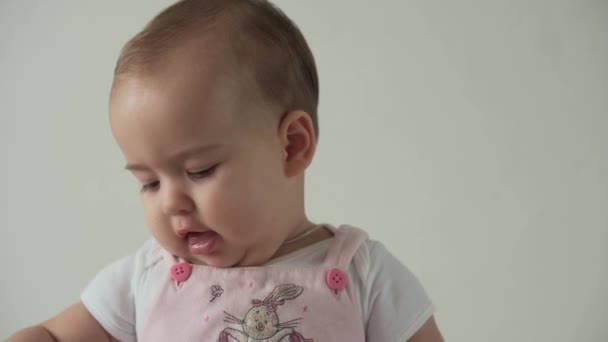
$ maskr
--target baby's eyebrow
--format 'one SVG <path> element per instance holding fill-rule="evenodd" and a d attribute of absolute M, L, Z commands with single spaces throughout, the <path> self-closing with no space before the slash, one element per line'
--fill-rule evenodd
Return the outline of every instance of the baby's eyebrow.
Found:
<path fill-rule="evenodd" d="M 173 160 L 186 159 L 196 155 L 198 155 L 212 151 L 221 148 L 221 145 L 217 144 L 211 144 L 213 145 L 198 146 L 181 150 L 174 154 L 170 159 Z M 126 170 L 133 171 L 147 171 L 150 169 L 144 165 L 136 163 L 128 163 L 125 167 Z"/>
<path fill-rule="evenodd" d="M 189 158 L 193 156 L 208 153 L 215 150 L 219 149 L 223 146 L 219 144 L 212 144 L 208 145 L 198 146 L 184 149 L 175 153 L 171 158 L 176 160 Z"/>
<path fill-rule="evenodd" d="M 126 170 L 133 171 L 147 171 L 148 169 L 148 168 L 142 165 L 138 164 L 127 164 L 125 167 Z"/>

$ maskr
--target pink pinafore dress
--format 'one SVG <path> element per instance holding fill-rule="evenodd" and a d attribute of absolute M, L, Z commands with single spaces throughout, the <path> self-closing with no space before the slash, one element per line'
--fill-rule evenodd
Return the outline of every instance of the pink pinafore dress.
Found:
<path fill-rule="evenodd" d="M 139 340 L 145 342 L 202 342 L 206 341 L 237 342 L 365 342 L 364 322 L 349 278 L 346 272 L 356 251 L 367 238 L 367 233 L 354 227 L 343 226 L 333 230 L 334 234 L 324 261 L 316 266 L 292 267 L 279 266 L 219 268 L 188 264 L 167 253 L 167 276 L 149 313 Z"/>

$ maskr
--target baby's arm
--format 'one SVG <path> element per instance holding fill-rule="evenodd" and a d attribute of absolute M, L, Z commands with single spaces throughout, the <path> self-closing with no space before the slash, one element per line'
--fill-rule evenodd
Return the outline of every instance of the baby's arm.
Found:
<path fill-rule="evenodd" d="M 410 270 L 406 267 L 379 242 L 372 241 L 367 243 L 368 254 L 355 261 L 355 265 L 360 268 L 365 277 L 361 286 L 363 303 L 367 303 L 362 310 L 366 318 L 366 339 L 372 341 L 379 341 L 428 342 L 439 342 L 443 340 L 433 317 L 434 305 L 420 282 Z M 363 248 L 361 253 L 367 253 Z"/>
<path fill-rule="evenodd" d="M 80 341 L 103 342 L 119 342 L 105 331 L 104 329 L 89 312 L 82 303 L 77 303 L 68 308 L 64 311 L 53 318 L 40 324 L 20 331 L 8 339 L 8 342 L 65 342 Z"/>
<path fill-rule="evenodd" d="M 445 342 L 437 326 L 433 316 L 431 316 L 423 325 L 407 342 Z"/>

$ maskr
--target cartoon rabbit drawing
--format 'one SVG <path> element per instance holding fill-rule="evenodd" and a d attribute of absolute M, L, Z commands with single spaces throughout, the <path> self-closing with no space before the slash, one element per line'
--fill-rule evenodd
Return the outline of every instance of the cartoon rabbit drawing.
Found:
<path fill-rule="evenodd" d="M 313 339 L 306 339 L 299 333 L 294 330 L 301 318 L 294 319 L 284 322 L 280 322 L 277 310 L 278 307 L 284 304 L 286 300 L 290 300 L 299 296 L 303 291 L 302 287 L 291 284 L 283 284 L 275 287 L 271 293 L 263 300 L 252 300 L 252 306 L 245 315 L 244 319 L 240 319 L 233 315 L 226 312 L 224 322 L 228 323 L 241 325 L 242 331 L 231 328 L 226 328 L 220 333 L 219 342 L 230 342 L 234 341 L 241 342 L 313 342 Z"/>

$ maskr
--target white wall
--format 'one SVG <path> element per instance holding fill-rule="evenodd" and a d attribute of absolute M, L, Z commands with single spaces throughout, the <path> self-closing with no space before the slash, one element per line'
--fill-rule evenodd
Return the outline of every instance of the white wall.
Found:
<path fill-rule="evenodd" d="M 308 182 L 308 208 L 312 219 L 335 223 L 347 222 L 366 227 L 374 237 L 385 242 L 421 279 L 438 305 L 437 319 L 448 341 L 608 341 L 608 37 L 608 2 L 600 0 L 462 1 L 358 1 L 282 0 L 277 3 L 300 25 L 316 54 L 322 87 L 320 148 Z M 136 248 L 147 235 L 139 206 L 136 184 L 122 168 L 123 160 L 111 137 L 107 117 L 107 97 L 114 61 L 121 45 L 170 0 L 96 1 L 1 0 L 0 5 L 0 230 L 0 340 L 19 327 L 43 320 L 78 298 L 80 291 L 101 266 Z"/>

